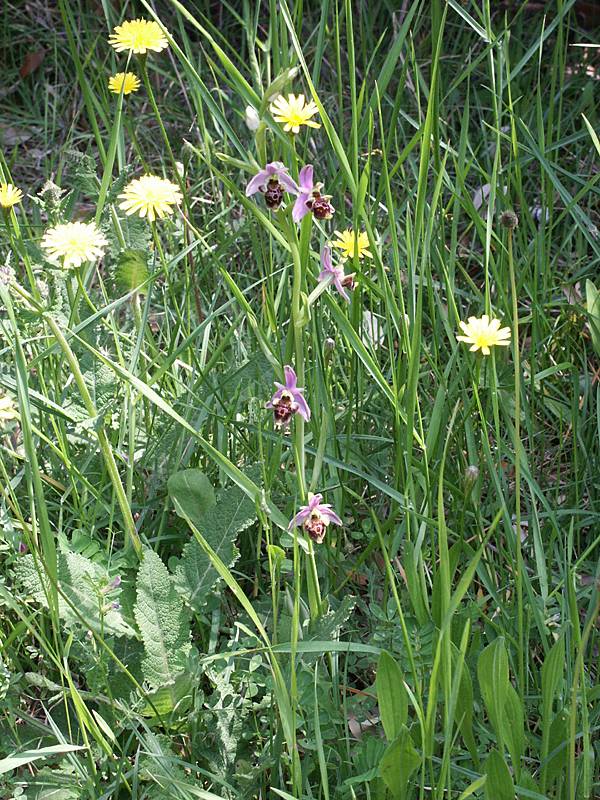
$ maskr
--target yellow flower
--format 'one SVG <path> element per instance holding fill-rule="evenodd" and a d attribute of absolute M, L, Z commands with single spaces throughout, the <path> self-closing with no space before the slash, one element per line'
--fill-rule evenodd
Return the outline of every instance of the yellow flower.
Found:
<path fill-rule="evenodd" d="M 9 208 L 22 201 L 23 195 L 22 191 L 11 183 L 0 183 L 0 206 L 4 208 Z"/>
<path fill-rule="evenodd" d="M 64 268 L 79 267 L 85 261 L 93 262 L 101 257 L 107 242 L 94 223 L 73 222 L 57 225 L 46 232 L 42 240 L 41 245 L 51 260 L 62 260 Z"/>
<path fill-rule="evenodd" d="M 163 30 L 156 22 L 143 19 L 127 20 L 114 28 L 114 33 L 109 36 L 109 43 L 117 52 L 128 51 L 137 54 L 145 54 L 149 51 L 160 52 L 168 47 L 168 41 Z"/>
<path fill-rule="evenodd" d="M 457 340 L 471 345 L 470 351 L 476 351 L 480 349 L 484 355 L 490 355 L 490 347 L 498 345 L 505 346 L 510 345 L 511 331 L 509 327 L 500 328 L 500 321 L 497 319 L 490 319 L 489 316 L 484 314 L 481 318 L 469 317 L 468 322 L 460 321 L 459 324 L 465 335 L 457 335 Z"/>
<path fill-rule="evenodd" d="M 118 198 L 124 201 L 119 204 L 119 208 L 123 209 L 127 215 L 137 214 L 141 217 L 147 217 L 151 223 L 157 218 L 162 218 L 173 213 L 172 207 L 181 203 L 182 196 L 177 185 L 165 179 L 151 175 L 146 175 L 132 181 L 126 186 L 124 191 Z"/>
<path fill-rule="evenodd" d="M 18 414 L 12 399 L 7 395 L 0 395 L 0 423 L 10 421 L 18 418 Z"/>
<path fill-rule="evenodd" d="M 122 73 L 122 72 L 110 77 L 108 83 L 108 87 L 110 91 L 116 94 L 120 94 L 121 92 L 125 95 L 135 92 L 139 89 L 140 81 L 138 77 L 133 72 Z"/>
<path fill-rule="evenodd" d="M 314 114 L 318 113 L 318 108 L 312 100 L 307 103 L 303 94 L 296 96 L 290 93 L 286 99 L 283 95 L 279 95 L 270 106 L 270 110 L 276 122 L 285 123 L 284 128 L 285 131 L 292 131 L 295 135 L 299 132 L 301 124 L 314 128 L 319 128 L 320 124 L 310 119 Z"/>
<path fill-rule="evenodd" d="M 339 238 L 331 242 L 333 246 L 341 250 L 343 258 L 353 258 L 356 250 L 359 259 L 365 256 L 369 258 L 373 257 L 369 249 L 369 241 L 366 232 L 360 232 L 357 237 L 356 233 L 351 228 L 341 232 L 335 230 L 335 235 Z"/>

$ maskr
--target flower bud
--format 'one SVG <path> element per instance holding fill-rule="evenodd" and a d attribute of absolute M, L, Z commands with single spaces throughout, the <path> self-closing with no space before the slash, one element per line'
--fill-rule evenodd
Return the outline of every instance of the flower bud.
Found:
<path fill-rule="evenodd" d="M 468 465 L 464 472 L 464 480 L 466 487 L 471 488 L 477 480 L 479 476 L 479 468 L 475 465 Z"/>
<path fill-rule="evenodd" d="M 515 212 L 511 210 L 503 211 L 500 217 L 500 224 L 507 229 L 512 230 L 516 228 L 519 223 L 519 219 Z"/>
<path fill-rule="evenodd" d="M 256 131 L 260 124 L 260 118 L 258 113 L 254 107 L 248 104 L 245 109 L 245 121 L 246 125 L 250 131 Z"/>

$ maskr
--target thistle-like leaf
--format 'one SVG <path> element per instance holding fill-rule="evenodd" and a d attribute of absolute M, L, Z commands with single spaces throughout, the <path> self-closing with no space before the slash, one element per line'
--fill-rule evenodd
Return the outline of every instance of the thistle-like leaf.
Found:
<path fill-rule="evenodd" d="M 256 517 L 255 507 L 251 500 L 237 487 L 220 491 L 213 506 L 208 502 L 210 494 L 205 494 L 204 513 L 198 513 L 198 509 L 202 507 L 199 500 L 200 484 L 198 480 L 190 482 L 189 475 L 186 481 L 178 477 L 186 473 L 179 473 L 169 481 L 169 492 L 179 514 L 189 517 L 193 523 L 226 566 L 231 567 L 239 556 L 235 543 L 236 535 L 253 523 Z M 184 547 L 182 557 L 175 569 L 175 581 L 177 590 L 194 611 L 199 612 L 205 603 L 209 592 L 218 580 L 218 573 L 205 551 L 196 540 L 192 539 Z M 198 498 L 198 505 L 194 505 L 194 497 Z M 189 470 L 185 472 L 199 472 Z"/>
<path fill-rule="evenodd" d="M 137 578 L 137 595 L 134 613 L 144 644 L 146 656 L 141 663 L 145 680 L 154 688 L 174 683 L 177 676 L 186 668 L 187 658 L 191 650 L 189 622 L 181 599 L 176 591 L 170 574 L 159 556 L 150 549 L 145 549 Z"/>

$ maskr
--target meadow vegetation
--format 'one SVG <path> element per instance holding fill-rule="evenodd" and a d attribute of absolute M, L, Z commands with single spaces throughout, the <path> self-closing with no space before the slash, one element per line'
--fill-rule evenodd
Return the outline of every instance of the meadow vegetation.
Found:
<path fill-rule="evenodd" d="M 598 90 L 598 34 L 572 0 L 549 2 L 273 0 L 212 3 L 207 0 L 59 0 L 55 3 L 6 1 L 2 15 L 3 74 L 0 107 L 0 796 L 8 800 L 264 800 L 589 799 L 600 797 L 600 286 Z"/>

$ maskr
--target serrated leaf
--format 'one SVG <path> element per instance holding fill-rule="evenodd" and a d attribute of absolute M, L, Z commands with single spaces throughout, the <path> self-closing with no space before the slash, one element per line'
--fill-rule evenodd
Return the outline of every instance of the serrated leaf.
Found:
<path fill-rule="evenodd" d="M 382 651 L 378 664 L 375 684 L 380 714 L 386 738 L 391 742 L 396 740 L 407 721 L 408 709 L 408 699 L 404 684 L 404 679 L 401 667 L 387 651 Z"/>
<path fill-rule="evenodd" d="M 137 578 L 136 589 L 137 594 L 134 612 L 147 655 L 142 662 L 144 678 L 152 688 L 157 688 L 174 683 L 177 677 L 186 667 L 187 658 L 191 650 L 189 622 L 183 607 L 183 601 L 179 596 L 175 588 L 169 572 L 159 556 L 150 549 L 145 549 Z"/>
<path fill-rule="evenodd" d="M 213 506 L 209 506 L 204 513 L 192 515 L 192 503 L 187 495 L 190 480 L 185 481 L 186 487 L 180 495 L 182 482 L 169 480 L 169 491 L 176 507 L 181 509 L 186 505 L 188 514 L 211 547 L 227 567 L 231 567 L 239 556 L 235 543 L 236 535 L 255 521 L 256 515 L 254 504 L 238 487 L 229 488 L 220 492 Z M 199 612 L 205 603 L 209 592 L 217 581 L 219 576 L 209 557 L 196 540 L 192 539 L 184 546 L 182 558 L 175 569 L 175 582 L 177 590 L 194 611 Z"/>

